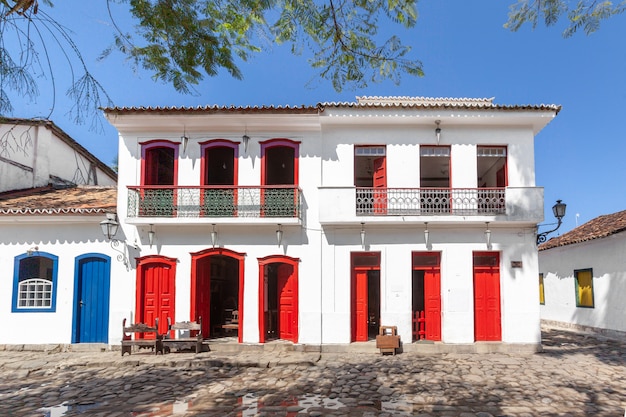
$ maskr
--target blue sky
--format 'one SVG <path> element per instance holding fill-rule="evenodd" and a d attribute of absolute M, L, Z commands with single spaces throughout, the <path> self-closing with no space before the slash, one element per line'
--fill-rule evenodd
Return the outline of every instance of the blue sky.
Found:
<path fill-rule="evenodd" d="M 135 71 L 117 54 L 100 62 L 96 58 L 113 37 L 104 1 L 92 2 L 70 0 L 57 3 L 50 13 L 70 29 L 88 67 L 105 88 L 116 106 L 286 105 L 313 105 L 318 102 L 339 101 L 354 101 L 356 96 L 366 95 L 494 98 L 497 104 L 558 104 L 563 106 L 561 113 L 536 138 L 536 183 L 545 188 L 546 224 L 540 231 L 548 230 L 554 221 L 550 208 L 558 198 L 569 205 L 560 234 L 598 216 L 626 209 L 626 165 L 623 161 L 626 150 L 624 115 L 626 96 L 626 53 L 620 41 L 626 38 L 626 16 L 619 16 L 603 24 L 600 31 L 590 36 L 581 33 L 567 40 L 561 37 L 561 28 L 525 27 L 516 34 L 504 29 L 509 5 L 515 0 L 485 0 L 470 2 L 466 0 L 422 1 L 418 5 L 420 15 L 416 27 L 408 31 L 390 28 L 412 47 L 412 57 L 421 60 L 426 74 L 422 79 L 404 75 L 400 86 L 389 82 L 372 85 L 364 89 L 335 92 L 329 82 L 319 80 L 307 63 L 307 56 L 291 56 L 288 46 L 275 48 L 241 65 L 244 80 L 234 80 L 225 71 L 215 78 L 207 78 L 198 86 L 196 95 L 181 95 L 169 86 L 152 81 L 149 73 Z M 75 125 L 67 114 L 71 103 L 63 96 L 68 84 L 57 74 L 57 99 L 53 102 L 49 79 L 39 79 L 40 97 L 32 103 L 14 99 L 14 117 L 47 117 L 53 106 L 51 120 L 107 164 L 111 164 L 117 152 L 117 133 L 106 121 L 102 133 L 90 131 L 89 124 Z M 112 9 L 122 23 L 128 23 L 122 6 Z M 64 69 L 65 63 L 55 60 L 55 68 Z"/>

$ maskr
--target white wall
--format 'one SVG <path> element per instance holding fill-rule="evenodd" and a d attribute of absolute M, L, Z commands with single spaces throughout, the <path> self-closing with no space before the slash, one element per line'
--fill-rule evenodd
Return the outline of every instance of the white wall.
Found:
<path fill-rule="evenodd" d="M 54 221 L 7 224 L 2 223 L 2 234 L 3 238 L 0 242 L 0 303 L 3 307 L 0 311 L 0 321 L 4 323 L 5 329 L 0 336 L 0 344 L 36 344 L 71 343 L 74 299 L 75 258 L 86 253 L 101 253 L 112 257 L 112 267 L 116 266 L 115 254 L 108 243 L 104 242 L 99 223 L 104 217 L 94 216 L 92 223 L 63 223 Z M 56 301 L 56 312 L 11 312 L 14 280 L 14 260 L 16 256 L 26 254 L 27 250 L 36 246 L 40 252 L 49 253 L 58 257 Z M 128 310 L 125 296 L 126 292 L 118 292 L 126 280 L 124 276 L 112 273 L 111 280 L 111 311 Z M 109 341 L 121 337 L 121 322 L 120 315 L 116 314 L 109 324 Z"/>
<path fill-rule="evenodd" d="M 626 291 L 626 233 L 622 232 L 605 238 L 539 251 L 539 272 L 544 274 L 544 284 L 545 304 L 540 307 L 542 319 L 570 324 L 626 332 L 626 304 L 624 298 Z M 574 270 L 592 269 L 593 278 L 594 308 L 576 307 Z"/>
<path fill-rule="evenodd" d="M 53 131 L 42 125 L 31 126 L 27 125 L 0 124 L 0 137 L 8 143 L 5 149 L 0 155 L 4 160 L 0 160 L 0 192 L 12 190 L 40 187 L 48 185 L 51 175 L 79 185 L 93 185 L 112 186 L 116 184 L 115 180 L 96 167 L 96 179 L 91 172 L 91 162 L 81 153 L 56 136 Z"/>

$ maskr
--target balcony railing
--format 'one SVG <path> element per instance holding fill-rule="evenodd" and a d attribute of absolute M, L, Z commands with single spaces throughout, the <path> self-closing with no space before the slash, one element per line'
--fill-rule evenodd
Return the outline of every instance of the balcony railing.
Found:
<path fill-rule="evenodd" d="M 246 218 L 273 217 L 296 218 L 301 219 L 301 190 L 297 186 L 287 185 L 253 186 L 164 186 L 128 186 L 128 217 L 191 218 L 223 218 L 227 217 Z"/>
<path fill-rule="evenodd" d="M 413 188 L 409 189 L 393 188 L 356 188 L 356 216 L 367 216 L 378 215 L 382 216 L 423 215 L 493 215 L 506 214 L 505 188 Z"/>

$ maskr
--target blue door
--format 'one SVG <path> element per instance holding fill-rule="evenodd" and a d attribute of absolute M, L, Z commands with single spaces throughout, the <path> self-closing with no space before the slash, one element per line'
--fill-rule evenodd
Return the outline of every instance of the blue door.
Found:
<path fill-rule="evenodd" d="M 72 343 L 108 343 L 110 287 L 110 257 L 100 254 L 91 253 L 77 257 L 75 263 L 74 312 Z"/>

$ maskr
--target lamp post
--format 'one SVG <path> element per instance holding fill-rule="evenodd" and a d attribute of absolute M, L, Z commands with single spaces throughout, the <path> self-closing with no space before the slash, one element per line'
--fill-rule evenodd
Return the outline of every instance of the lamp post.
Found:
<path fill-rule="evenodd" d="M 539 234 L 537 236 L 537 244 L 539 245 L 547 240 L 547 235 L 555 231 L 560 227 L 562 223 L 562 219 L 565 215 L 566 211 L 566 204 L 561 202 L 563 200 L 557 200 L 556 204 L 552 207 L 553 213 L 558 222 L 556 228 Z"/>

